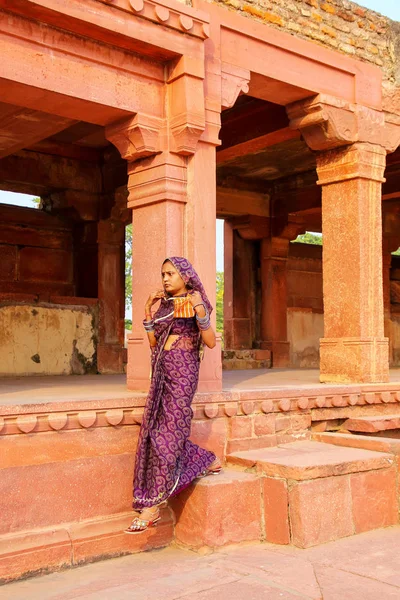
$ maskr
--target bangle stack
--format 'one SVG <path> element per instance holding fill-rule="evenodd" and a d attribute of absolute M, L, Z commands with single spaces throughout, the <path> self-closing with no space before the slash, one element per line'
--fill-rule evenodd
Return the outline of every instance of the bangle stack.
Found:
<path fill-rule="evenodd" d="M 207 314 L 203 317 L 199 317 L 196 313 L 196 319 L 198 326 L 201 331 L 205 331 L 211 327 L 211 323 L 209 314 L 205 305 L 203 303 L 203 306 Z"/>
<path fill-rule="evenodd" d="M 143 325 L 147 333 L 155 332 L 154 331 L 154 321 L 153 319 L 149 320 L 144 319 L 146 320 L 143 321 Z"/>

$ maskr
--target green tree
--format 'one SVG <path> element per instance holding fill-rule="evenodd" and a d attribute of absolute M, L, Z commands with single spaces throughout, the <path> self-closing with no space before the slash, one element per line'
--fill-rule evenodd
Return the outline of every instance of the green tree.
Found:
<path fill-rule="evenodd" d="M 126 311 L 130 309 L 132 305 L 132 224 L 129 224 L 125 230 L 125 305 Z M 130 323 L 125 323 L 128 325 Z"/>
<path fill-rule="evenodd" d="M 216 328 L 218 332 L 223 333 L 224 324 L 223 309 L 224 287 L 224 272 L 217 272 L 216 275 Z"/>
<path fill-rule="evenodd" d="M 323 241 L 322 234 L 311 232 L 306 232 L 303 234 L 299 235 L 296 239 L 291 242 L 294 243 L 301 243 L 305 244 L 322 245 Z"/>

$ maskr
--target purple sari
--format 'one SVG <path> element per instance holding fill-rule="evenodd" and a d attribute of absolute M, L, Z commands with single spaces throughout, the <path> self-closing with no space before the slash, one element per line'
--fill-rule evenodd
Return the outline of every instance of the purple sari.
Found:
<path fill-rule="evenodd" d="M 215 455 L 211 452 L 201 448 L 189 440 L 193 412 L 191 405 L 198 383 L 200 360 L 201 338 L 195 318 L 174 318 L 174 309 L 173 298 L 161 300 L 160 306 L 154 316 L 155 333 L 157 344 L 152 353 L 152 376 L 150 389 L 146 403 L 138 442 L 134 475 L 133 508 L 137 510 L 156 505 L 181 491 L 206 470 L 215 459 Z M 212 308 L 199 277 L 188 260 L 180 257 L 167 258 L 179 272 L 188 289 L 199 292 L 209 312 Z M 164 351 L 164 345 L 169 335 L 178 335 L 170 350 Z"/>

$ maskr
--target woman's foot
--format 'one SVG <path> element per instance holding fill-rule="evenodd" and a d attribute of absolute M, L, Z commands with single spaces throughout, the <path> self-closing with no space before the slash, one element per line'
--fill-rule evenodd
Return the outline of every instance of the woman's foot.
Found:
<path fill-rule="evenodd" d="M 157 522 L 160 520 L 160 516 L 159 507 L 155 506 L 156 507 L 146 508 L 141 511 L 140 516 L 136 516 L 133 520 L 131 524 L 125 531 L 125 533 L 130 534 L 134 534 L 141 533 L 152 527 L 156 526 Z"/>
<path fill-rule="evenodd" d="M 222 464 L 219 458 L 217 456 L 216 458 L 207 469 L 202 472 L 198 477 L 199 478 L 205 477 L 209 475 L 217 475 L 221 472 L 222 468 Z"/>

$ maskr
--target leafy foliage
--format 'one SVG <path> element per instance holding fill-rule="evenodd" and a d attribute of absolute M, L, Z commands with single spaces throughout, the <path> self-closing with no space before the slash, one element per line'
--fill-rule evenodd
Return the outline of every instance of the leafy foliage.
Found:
<path fill-rule="evenodd" d="M 322 234 L 311 232 L 307 232 L 304 234 L 298 235 L 298 237 L 291 243 L 301 243 L 305 244 L 322 245 L 323 241 Z"/>
<path fill-rule="evenodd" d="M 132 304 L 132 223 L 126 227 L 125 232 L 125 304 L 127 310 L 131 308 Z"/>
<path fill-rule="evenodd" d="M 216 275 L 216 328 L 218 332 L 223 333 L 224 324 L 223 311 L 224 286 L 224 272 L 217 272 Z"/>

